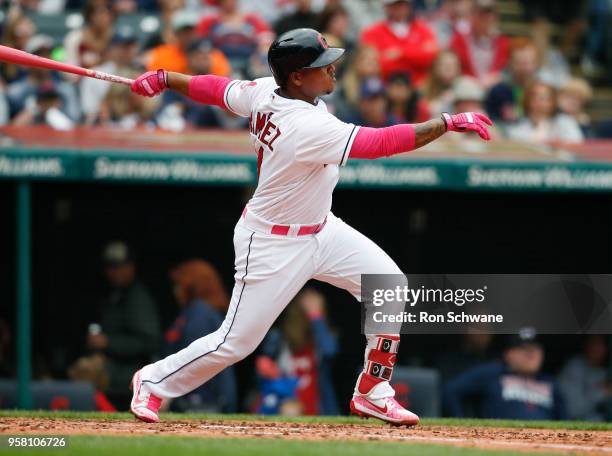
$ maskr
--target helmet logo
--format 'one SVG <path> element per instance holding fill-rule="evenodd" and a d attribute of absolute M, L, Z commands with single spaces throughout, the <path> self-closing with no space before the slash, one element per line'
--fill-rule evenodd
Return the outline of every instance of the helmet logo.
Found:
<path fill-rule="evenodd" d="M 324 49 L 330 48 L 324 37 L 320 34 L 317 37 L 318 40 Z"/>

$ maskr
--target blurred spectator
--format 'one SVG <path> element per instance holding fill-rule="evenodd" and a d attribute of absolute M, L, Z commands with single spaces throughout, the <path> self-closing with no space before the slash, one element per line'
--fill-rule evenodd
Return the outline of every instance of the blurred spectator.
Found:
<path fill-rule="evenodd" d="M 229 304 L 229 298 L 218 273 L 212 265 L 205 261 L 194 259 L 180 264 L 170 272 L 176 301 L 181 310 L 179 315 L 166 333 L 161 355 L 167 356 L 184 348 L 197 339 L 218 329 L 221 325 Z M 237 407 L 236 388 L 236 381 L 233 367 L 230 366 L 203 385 L 185 396 L 172 400 L 170 410 L 179 412 L 204 410 L 208 412 L 227 413 L 236 412 Z"/>
<path fill-rule="evenodd" d="M 470 30 L 470 24 L 474 0 L 442 0 L 440 5 L 429 18 L 429 22 L 436 34 L 438 42 L 441 48 L 445 48 L 449 45 L 451 38 L 455 33 L 468 34 Z"/>
<path fill-rule="evenodd" d="M 476 6 L 471 21 L 470 32 L 465 34 L 456 30 L 449 45 L 457 54 L 461 63 L 463 74 L 476 78 L 487 88 L 500 81 L 501 73 L 508 61 L 509 45 L 508 38 L 500 33 L 497 13 L 495 7 L 494 0 L 476 0 Z"/>
<path fill-rule="evenodd" d="M 245 72 L 245 78 L 251 80 L 269 76 L 271 75 L 267 57 L 269 48 L 274 40 L 275 34 L 271 32 L 269 33 L 263 33 L 259 35 L 257 47 L 255 51 L 251 56 Z"/>
<path fill-rule="evenodd" d="M 380 69 L 377 51 L 372 47 L 364 46 L 358 48 L 354 54 L 342 79 L 341 90 L 342 97 L 347 104 L 347 109 L 355 109 L 359 103 L 360 91 L 363 81 L 370 78 L 380 78 Z"/>
<path fill-rule="evenodd" d="M 12 119 L 12 124 L 16 126 L 22 127 L 34 125 L 46 125 L 57 130 L 70 130 L 74 128 L 75 124 L 62 110 L 62 99 L 54 82 L 50 80 L 42 83 L 37 87 L 34 102 L 26 102 L 23 109 Z"/>
<path fill-rule="evenodd" d="M 465 417 L 464 401 L 474 400 L 478 418 L 518 419 L 523 420 L 557 420 L 566 418 L 565 406 L 557 385 L 552 377 L 540 372 L 544 356 L 544 350 L 535 337 L 535 332 L 524 330 L 517 335 L 508 336 L 502 360 L 484 364 L 472 368 L 447 383 L 444 389 L 444 405 L 450 417 Z"/>
<path fill-rule="evenodd" d="M 486 100 L 486 108 L 487 112 L 493 120 L 508 122 L 515 122 L 523 113 L 522 109 L 523 101 L 523 93 L 527 84 L 536 77 L 539 66 L 538 54 L 537 49 L 534 43 L 528 40 L 521 40 L 512 48 L 508 74 L 505 75 L 504 80 L 491 88 Z"/>
<path fill-rule="evenodd" d="M 253 13 L 259 15 L 267 24 L 274 24 L 282 17 L 292 13 L 295 9 L 295 3 L 291 0 L 259 0 L 255 1 L 251 0 L 239 0 L 239 9 L 246 14 Z"/>
<path fill-rule="evenodd" d="M 90 325 L 86 346 L 94 353 L 101 353 L 105 355 L 109 381 L 107 395 L 116 408 L 122 410 L 127 409 L 132 394 L 127 388 L 134 373 L 141 366 L 150 362 L 153 354 L 158 351 L 160 339 L 160 332 L 158 312 L 149 292 L 136 278 L 136 268 L 131 250 L 124 242 L 114 241 L 105 246 L 102 257 L 109 291 L 102 300 L 98 309 L 98 323 Z"/>
<path fill-rule="evenodd" d="M 593 134 L 590 116 L 586 113 L 586 108 L 592 97 L 592 90 L 589 84 L 586 80 L 579 78 L 572 78 L 561 87 L 558 94 L 558 101 L 559 111 L 573 118 L 579 125 L 584 137 L 591 137 Z"/>
<path fill-rule="evenodd" d="M 35 12 L 38 10 L 40 3 L 41 0 L 18 0 L 13 3 L 15 4 L 21 9 L 28 12 Z"/>
<path fill-rule="evenodd" d="M 478 80 L 474 78 L 466 76 L 464 76 L 457 79 L 453 85 L 453 112 L 484 112 L 483 102 L 485 93 Z"/>
<path fill-rule="evenodd" d="M 390 75 L 386 87 L 387 98 L 389 107 L 389 112 L 397 122 L 406 123 L 417 123 L 426 121 L 430 119 L 430 115 L 429 108 L 426 102 L 412 85 L 410 80 L 410 76 L 406 73 L 395 73 Z"/>
<path fill-rule="evenodd" d="M 5 88 L 3 81 L 0 80 L 0 126 L 6 125 L 9 121 L 10 116 L 9 115 L 9 108 Z"/>
<path fill-rule="evenodd" d="M 186 10 L 177 10 L 172 17 L 172 23 L 173 35 L 168 43 L 158 46 L 151 50 L 146 67 L 150 71 L 162 68 L 168 71 L 183 73 L 187 73 L 188 69 L 188 65 L 186 52 L 189 45 L 196 40 L 195 27 L 198 21 L 196 16 L 193 12 Z M 229 76 L 231 70 L 230 65 L 223 53 L 218 50 L 214 49 L 211 54 L 211 73 L 220 76 Z"/>
<path fill-rule="evenodd" d="M 362 32 L 361 43 L 366 45 L 375 47 L 378 51 L 383 78 L 386 79 L 390 74 L 398 72 L 409 72 L 415 85 L 419 87 L 425 78 L 438 51 L 436 38 L 429 26 L 420 20 L 415 18 L 411 2 L 406 0 L 381 0 L 385 6 L 386 19 L 367 28 Z"/>
<path fill-rule="evenodd" d="M 161 98 L 161 105 L 158 112 L 156 120 L 159 127 L 171 131 L 181 131 L 189 127 L 208 127 L 217 125 L 214 112 L 214 107 L 205 104 L 199 103 L 183 95 L 176 91 L 165 91 Z M 194 41 L 188 48 L 187 52 L 188 70 L 189 74 L 206 74 L 210 73 L 212 48 L 208 40 L 203 39 Z"/>
<path fill-rule="evenodd" d="M 330 8 L 333 4 L 341 2 L 342 6 L 346 9 L 349 14 L 351 26 L 351 37 L 356 40 L 357 40 L 362 30 L 372 25 L 372 24 L 385 18 L 384 5 L 381 0 L 353 1 L 346 0 L 326 0 Z"/>
<path fill-rule="evenodd" d="M 159 17 L 161 21 L 161 24 L 157 32 L 147 36 L 143 44 L 143 51 L 147 52 L 156 47 L 166 43 L 171 43 L 175 40 L 172 22 L 172 18 L 177 11 L 185 9 L 185 0 L 159 0 Z"/>
<path fill-rule="evenodd" d="M 461 74 L 460 62 L 456 54 L 451 50 L 444 50 L 439 53 L 433 63 L 431 71 L 424 85 L 423 90 L 424 96 L 427 101 L 431 112 L 431 116 L 435 117 L 439 116 L 443 112 L 451 112 L 453 100 L 453 83 Z"/>
<path fill-rule="evenodd" d="M 491 348 L 491 344 L 493 337 L 492 333 L 477 327 L 471 326 L 467 328 L 466 333 L 461 335 L 461 340 L 458 346 L 454 346 L 442 351 L 434 362 L 434 366 L 438 369 L 443 384 L 455 378 L 459 375 L 471 368 L 489 361 L 492 359 Z"/>
<path fill-rule="evenodd" d="M 568 417 L 572 420 L 605 421 L 608 403 L 612 397 L 612 385 L 607 374 L 607 361 L 608 349 L 605 337 L 598 335 L 592 335 L 587 338 L 584 345 L 582 354 L 576 356 L 569 360 L 561 372 L 559 378 L 559 383 L 567 404 Z"/>
<path fill-rule="evenodd" d="M 341 47 L 347 50 L 347 52 L 351 52 L 354 47 L 354 44 L 349 35 L 351 25 L 348 13 L 342 6 L 326 8 L 321 14 L 319 28 L 315 27 L 322 33 L 330 47 Z M 342 74 L 339 72 L 344 66 L 345 58 L 337 63 L 337 74 Z"/>
<path fill-rule="evenodd" d="M 16 49 L 25 50 L 27 44 L 34 35 L 36 31 L 36 27 L 32 20 L 17 9 L 9 9 L 3 30 L 2 37 L 2 44 Z M 28 70 L 22 66 L 5 63 L 3 61 L 0 65 L 1 76 L 8 84 L 26 76 Z"/>
<path fill-rule="evenodd" d="M 363 81 L 360 91 L 360 98 L 358 104 L 358 112 L 349 115 L 347 121 L 358 125 L 370 127 L 381 127 L 390 126 L 398 123 L 394 117 L 389 112 L 385 88 L 383 82 L 377 78 L 370 78 Z"/>
<path fill-rule="evenodd" d="M 266 23 L 255 14 L 243 14 L 238 7 L 238 0 L 219 0 L 219 13 L 203 17 L 197 26 L 197 34 L 210 40 L 214 47 L 222 51 L 229 60 L 234 70 L 244 73 L 250 57 L 255 51 L 261 35 L 268 37 L 270 29 Z"/>
<path fill-rule="evenodd" d="M 196 128 L 205 127 L 243 128 L 247 120 L 238 116 L 225 109 L 200 103 L 186 97 L 175 91 L 165 91 L 161 98 L 161 105 L 156 117 L 157 125 L 161 128 L 172 131 L 180 131 L 192 127 Z M 213 52 L 209 40 L 201 39 L 193 42 L 188 49 L 188 71 L 192 74 L 206 74 L 210 73 Z"/>
<path fill-rule="evenodd" d="M 560 35 L 562 52 L 568 57 L 574 55 L 578 49 L 578 42 L 582 34 L 585 27 L 585 18 L 587 1 L 561 0 L 552 1 L 548 0 L 521 0 L 526 20 L 530 22 L 530 29 L 536 29 L 542 26 L 547 26 L 551 22 L 560 26 L 563 31 Z"/>
<path fill-rule="evenodd" d="M 117 15 L 128 14 L 135 13 L 139 5 L 137 0 L 113 0 L 112 4 L 113 10 Z M 150 3 L 150 0 L 145 0 L 141 2 L 144 4 Z"/>
<path fill-rule="evenodd" d="M 7 86 L 7 95 L 11 116 L 19 125 L 29 125 L 35 123 L 46 123 L 49 119 L 45 120 L 48 114 L 53 119 L 60 119 L 67 117 L 70 123 L 78 121 L 80 117 L 80 110 L 77 93 L 74 86 L 64 81 L 55 73 L 43 69 L 31 67 L 26 69 L 25 77 L 15 81 Z M 52 39 L 45 35 L 37 35 L 28 40 L 25 51 L 46 58 L 50 58 L 54 43 Z M 58 120 L 58 128 L 68 123 Z"/>
<path fill-rule="evenodd" d="M 602 65 L 607 60 L 609 64 L 612 60 L 609 46 L 610 40 L 610 33 L 609 29 L 612 18 L 612 5 L 610 1 L 606 0 L 590 0 L 588 3 L 588 22 L 587 33 L 585 47 L 583 56 L 581 60 L 581 68 L 584 74 L 589 77 L 593 77 L 600 76 L 604 69 Z M 608 78 L 612 77 L 609 73 Z M 609 72 L 612 68 L 608 68 Z"/>
<path fill-rule="evenodd" d="M 582 142 L 584 138 L 576 120 L 565 113 L 557 113 L 557 103 L 555 89 L 551 86 L 541 81 L 534 81 L 527 86 L 523 99 L 523 110 L 525 114 L 519 121 L 506 127 L 507 137 L 514 140 L 540 143 L 551 142 L 572 143 Z"/>
<path fill-rule="evenodd" d="M 128 78 L 133 78 L 138 75 L 139 71 L 134 65 L 134 61 L 138 51 L 137 39 L 131 28 L 127 27 L 121 27 L 116 30 L 106 53 L 107 58 L 105 62 L 101 65 L 94 67 L 95 70 Z M 79 84 L 81 105 L 82 111 L 84 115 L 84 124 L 89 125 L 94 124 L 98 119 L 101 104 L 111 88 L 111 83 L 93 78 L 82 78 Z"/>
<path fill-rule="evenodd" d="M 100 353 L 95 353 L 91 355 L 80 357 L 68 368 L 68 376 L 72 381 L 86 382 L 91 383 L 95 389 L 95 403 L 97 411 L 110 412 L 115 412 L 117 411 L 104 393 L 108 389 L 109 383 L 109 375 L 106 369 L 106 361 L 105 356 Z"/>
<path fill-rule="evenodd" d="M 113 26 L 115 17 L 110 4 L 107 0 L 88 0 L 82 12 L 84 23 L 83 27 L 68 32 L 64 40 L 65 58 L 66 63 L 88 68 L 101 64 L 104 58 L 104 54 L 110 42 L 113 35 Z"/>
<path fill-rule="evenodd" d="M 536 47 L 538 54 L 538 79 L 542 80 L 557 88 L 561 86 L 567 81 L 570 76 L 570 70 L 566 59 L 558 48 L 552 44 L 552 33 L 551 28 L 546 22 L 539 27 L 531 29 L 532 40 Z M 514 40 L 520 42 L 522 38 L 517 38 Z"/>
<path fill-rule="evenodd" d="M 320 415 L 335 415 L 339 413 L 336 397 L 332 382 L 331 364 L 338 350 L 336 337 L 330 330 L 326 321 L 325 300 L 322 294 L 312 288 L 306 288 L 300 292 L 288 306 L 284 313 L 281 328 L 273 328 L 264 339 L 261 352 L 256 361 L 256 366 L 259 377 L 262 397 L 258 413 L 273 414 L 281 412 L 287 414 L 287 408 L 294 410 L 291 414 Z"/>
<path fill-rule="evenodd" d="M 296 8 L 295 12 L 292 13 L 280 18 L 274 25 L 274 30 L 277 35 L 279 35 L 287 31 L 299 28 L 309 28 L 318 29 L 320 24 L 320 16 L 312 10 L 311 0 L 292 0 Z M 333 46 L 331 42 L 329 46 Z"/>
<path fill-rule="evenodd" d="M 107 94 L 100 106 L 100 111 L 98 119 L 100 124 L 127 130 L 141 127 L 152 128 L 155 126 L 155 115 L 159 107 L 161 100 L 159 97 L 151 98 L 137 95 L 130 90 L 130 87 L 122 84 L 112 84 L 109 89 Z"/>

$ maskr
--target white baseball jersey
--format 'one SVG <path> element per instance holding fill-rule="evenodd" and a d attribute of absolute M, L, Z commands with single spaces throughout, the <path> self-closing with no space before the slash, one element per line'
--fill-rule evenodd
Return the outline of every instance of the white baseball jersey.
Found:
<path fill-rule="evenodd" d="M 351 146 L 359 127 L 349 123 L 344 123 L 328 112 L 325 103 L 319 99 L 316 106 L 301 100 L 285 98 L 274 91 L 279 87 L 271 76 L 251 81 L 233 81 L 226 87 L 224 98 L 226 106 L 237 115 L 249 118 L 250 135 L 259 157 L 260 171 L 258 186 L 248 205 L 248 210 L 269 221 L 281 224 L 313 224 L 322 222 L 331 210 L 333 190 L 339 180 L 339 167 L 347 162 Z"/>

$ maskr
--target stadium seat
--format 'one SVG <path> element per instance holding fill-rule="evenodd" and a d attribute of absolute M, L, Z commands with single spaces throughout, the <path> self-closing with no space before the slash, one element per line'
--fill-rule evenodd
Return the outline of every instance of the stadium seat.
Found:
<path fill-rule="evenodd" d="M 394 368 L 392 384 L 396 392 L 396 399 L 402 404 L 421 417 L 436 417 L 440 416 L 441 409 L 440 390 L 440 379 L 438 371 L 434 369 L 411 367 L 405 367 L 396 365 Z"/>
<path fill-rule="evenodd" d="M 62 43 L 67 33 L 71 30 L 79 27 L 82 23 L 82 17 L 79 11 L 68 11 L 62 14 L 50 15 L 34 13 L 29 14 L 37 27 L 38 33 L 49 35 L 56 40 L 58 44 Z M 130 26 L 141 42 L 149 35 L 158 31 L 161 25 L 159 17 L 148 13 L 135 13 L 133 14 L 123 14 L 118 16 L 114 27 Z"/>
<path fill-rule="evenodd" d="M 37 381 L 32 383 L 31 390 L 33 401 L 33 409 L 48 410 L 65 410 L 88 411 L 96 410 L 95 401 L 95 392 L 94 388 L 90 383 L 66 381 Z M 0 380 L 0 409 L 12 409 L 17 408 L 17 382 L 9 380 Z"/>

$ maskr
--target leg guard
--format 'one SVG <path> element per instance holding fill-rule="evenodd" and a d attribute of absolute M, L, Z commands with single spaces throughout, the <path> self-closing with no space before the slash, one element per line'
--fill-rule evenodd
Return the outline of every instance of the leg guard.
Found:
<path fill-rule="evenodd" d="M 357 384 L 356 393 L 364 396 L 368 396 L 373 393 L 376 386 L 376 396 L 386 397 L 395 395 L 388 382 L 392 379 L 393 367 L 396 361 L 396 356 L 398 351 L 400 339 L 399 335 L 367 335 L 368 342 L 366 348 L 364 370 L 360 375 Z"/>

